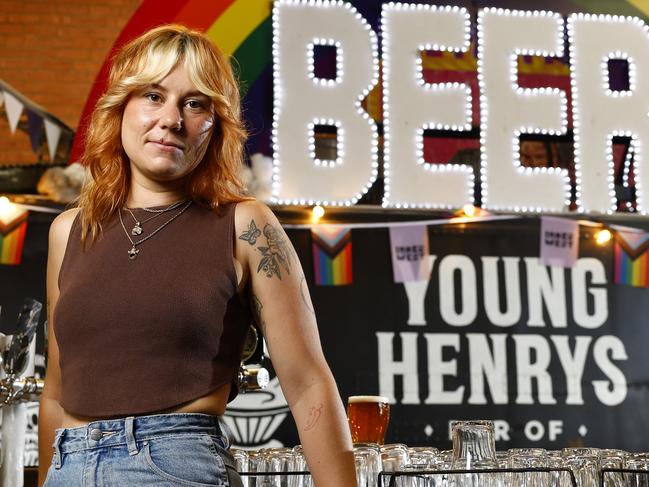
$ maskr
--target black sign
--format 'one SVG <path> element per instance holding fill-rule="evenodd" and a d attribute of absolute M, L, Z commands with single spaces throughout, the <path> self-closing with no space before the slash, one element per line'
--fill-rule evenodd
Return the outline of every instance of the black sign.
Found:
<path fill-rule="evenodd" d="M 580 445 L 647 451 L 649 442 L 642 433 L 649 420 L 643 412 L 649 402 L 648 375 L 643 359 L 649 335 L 646 317 L 649 312 L 648 290 L 613 284 L 613 243 L 598 247 L 590 229 L 581 228 L 579 260 L 572 269 L 543 266 L 539 260 L 539 219 L 521 219 L 506 223 L 497 222 L 429 228 L 432 271 L 428 283 L 397 284 L 393 282 L 388 229 L 353 229 L 353 285 L 337 287 L 311 286 L 324 350 L 344 398 L 357 394 L 381 394 L 393 400 L 387 441 L 449 448 L 449 421 L 455 419 L 495 419 L 498 448 L 521 447 L 557 448 Z M 289 233 L 301 256 L 308 279 L 312 268 L 308 230 Z M 288 436 L 286 443 L 298 441 Z"/>

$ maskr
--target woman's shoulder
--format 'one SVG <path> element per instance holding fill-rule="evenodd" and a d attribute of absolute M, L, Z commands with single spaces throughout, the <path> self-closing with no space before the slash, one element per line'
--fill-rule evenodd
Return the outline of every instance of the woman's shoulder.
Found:
<path fill-rule="evenodd" d="M 252 218 L 275 218 L 273 213 L 267 205 L 255 199 L 248 199 L 236 203 L 235 218 L 249 221 Z"/>
<path fill-rule="evenodd" d="M 235 228 L 239 233 L 250 229 L 262 228 L 267 224 L 275 225 L 279 223 L 272 211 L 267 205 L 259 201 L 251 199 L 242 201 L 237 203 L 235 211 Z"/>
<path fill-rule="evenodd" d="M 50 243 L 52 244 L 68 242 L 67 241 L 70 231 L 74 221 L 79 213 L 79 208 L 71 208 L 58 215 L 53 221 L 50 227 Z"/>

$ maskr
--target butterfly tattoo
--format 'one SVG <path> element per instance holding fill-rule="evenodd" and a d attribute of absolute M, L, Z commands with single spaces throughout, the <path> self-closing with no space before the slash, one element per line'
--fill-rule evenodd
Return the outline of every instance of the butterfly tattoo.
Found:
<path fill-rule="evenodd" d="M 258 228 L 252 219 L 249 225 L 248 230 L 244 231 L 239 237 L 239 239 L 246 241 L 251 245 L 255 245 L 257 238 L 261 236 L 261 232 Z"/>

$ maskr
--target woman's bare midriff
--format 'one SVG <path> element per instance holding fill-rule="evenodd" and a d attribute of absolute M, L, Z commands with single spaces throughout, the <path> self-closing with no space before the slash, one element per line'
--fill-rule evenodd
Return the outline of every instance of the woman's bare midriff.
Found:
<path fill-rule="evenodd" d="M 165 410 L 152 412 L 143 414 L 143 415 L 173 413 L 201 413 L 221 416 L 225 411 L 231 385 L 227 384 L 208 394 L 177 407 Z M 62 418 L 61 428 L 71 428 L 84 426 L 91 422 L 106 419 L 114 419 L 117 417 L 87 417 L 75 415 L 64 410 Z"/>

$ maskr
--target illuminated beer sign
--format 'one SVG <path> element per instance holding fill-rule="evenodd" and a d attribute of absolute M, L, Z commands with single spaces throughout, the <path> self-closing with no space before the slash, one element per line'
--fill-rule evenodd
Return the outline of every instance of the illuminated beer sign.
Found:
<path fill-rule="evenodd" d="M 517 56 L 564 57 L 564 29 L 568 31 L 574 143 L 576 204 L 578 211 L 609 213 L 615 210 L 612 139 L 617 136 L 629 137 L 634 156 L 637 211 L 647 213 L 643 189 L 649 186 L 649 170 L 644 169 L 643 142 L 649 135 L 649 32 L 641 19 L 606 15 L 571 14 L 566 20 L 559 13 L 488 8 L 479 11 L 477 22 L 477 52 L 480 112 L 480 187 L 483 207 L 494 210 L 533 212 L 569 210 L 571 187 L 566 168 L 525 168 L 520 161 L 520 138 L 522 134 L 567 135 L 569 100 L 565 91 L 555 88 L 524 88 L 518 85 Z M 341 1 L 279 0 L 273 11 L 274 103 L 273 139 L 274 161 L 273 195 L 278 203 L 348 205 L 356 203 L 375 181 L 379 170 L 377 125 L 361 107 L 361 102 L 379 81 L 379 36 L 352 5 Z M 381 39 L 384 127 L 384 207 L 458 208 L 473 203 L 477 175 L 473 166 L 460 164 L 432 164 L 423 158 L 424 131 L 461 132 L 471 130 L 471 90 L 463 83 L 427 83 L 422 76 L 421 51 L 466 53 L 470 48 L 471 19 L 467 10 L 457 7 L 391 3 L 382 6 Z M 328 126 L 336 135 L 336 159 L 318 160 L 315 153 L 315 126 Z M 314 71 L 314 52 L 320 45 L 336 50 L 336 75 L 332 78 L 319 78 Z M 611 91 L 608 82 L 608 62 L 623 59 L 629 66 L 629 90 Z"/>

